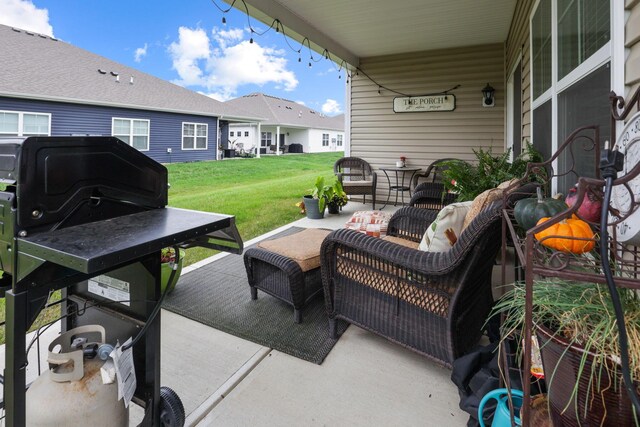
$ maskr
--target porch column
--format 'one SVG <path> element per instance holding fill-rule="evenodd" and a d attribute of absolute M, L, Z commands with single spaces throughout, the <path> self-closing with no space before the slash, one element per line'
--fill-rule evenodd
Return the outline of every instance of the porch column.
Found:
<path fill-rule="evenodd" d="M 256 135 L 257 141 L 256 148 L 257 146 L 256 153 L 256 157 L 259 158 L 260 158 L 261 141 L 261 124 L 259 121 L 257 124 L 257 131 Z"/>
<path fill-rule="evenodd" d="M 280 126 L 277 126 L 276 129 L 276 153 L 279 157 L 280 153 L 280 145 L 279 141 L 280 141 L 279 137 L 280 133 Z"/>

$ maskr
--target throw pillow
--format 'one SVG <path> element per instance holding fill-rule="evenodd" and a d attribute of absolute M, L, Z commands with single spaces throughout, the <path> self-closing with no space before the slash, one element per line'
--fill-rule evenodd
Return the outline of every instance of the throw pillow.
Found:
<path fill-rule="evenodd" d="M 495 188 L 486 190 L 475 198 L 467 216 L 464 221 L 463 229 L 467 227 L 479 214 L 483 209 L 493 202 L 502 199 L 503 195 L 503 191 L 519 180 L 515 178 L 513 179 L 502 183 Z"/>
<path fill-rule="evenodd" d="M 463 229 L 464 220 L 471 208 L 473 201 L 455 203 L 445 206 L 438 214 L 436 218 L 433 222 L 427 229 L 419 246 L 420 250 L 432 252 L 443 252 L 447 251 L 455 244 Z"/>
<path fill-rule="evenodd" d="M 356 211 L 345 225 L 344 228 L 356 230 L 362 233 L 376 237 L 382 237 L 386 236 L 389 221 L 392 215 L 390 212 L 374 211 Z"/>

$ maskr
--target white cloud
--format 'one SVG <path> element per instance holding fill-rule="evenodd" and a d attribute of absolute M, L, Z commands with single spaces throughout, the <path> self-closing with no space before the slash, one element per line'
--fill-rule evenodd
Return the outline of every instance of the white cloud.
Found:
<path fill-rule="evenodd" d="M 0 0 L 0 24 L 2 24 L 47 35 L 53 37 L 53 29 L 49 22 L 48 9 L 39 9 L 29 0 Z"/>
<path fill-rule="evenodd" d="M 171 43 L 169 47 L 169 51 L 171 55 L 174 69 L 178 72 L 181 80 L 176 83 L 188 86 L 193 85 L 202 86 L 204 82 L 202 78 L 203 74 L 198 61 L 209 58 L 211 54 L 209 47 L 209 39 L 205 31 L 201 29 L 197 29 L 193 30 L 185 27 L 179 27 L 179 41 Z"/>
<path fill-rule="evenodd" d="M 326 114 L 338 114 L 342 113 L 342 110 L 340 104 L 335 100 L 331 99 L 327 99 L 323 105 L 322 106 L 322 112 Z"/>
<path fill-rule="evenodd" d="M 301 105 L 306 106 L 306 103 L 305 102 L 301 100 L 296 100 L 298 101 L 293 101 L 296 103 Z"/>
<path fill-rule="evenodd" d="M 134 57 L 135 62 L 141 62 L 142 58 L 147 55 L 147 48 L 148 46 L 146 42 L 144 45 L 144 47 L 138 48 L 136 49 L 134 54 L 135 58 Z"/>
<path fill-rule="evenodd" d="M 215 43 L 212 48 L 212 42 L 203 30 L 180 27 L 178 41 L 171 44 L 169 48 L 174 67 L 180 78 L 174 82 L 186 86 L 201 86 L 207 89 L 206 93 L 213 98 L 220 100 L 227 100 L 235 97 L 238 87 L 247 84 L 263 85 L 271 82 L 287 91 L 292 91 L 297 87 L 298 81 L 293 72 L 287 69 L 287 62 L 284 51 L 261 46 L 255 39 L 253 44 L 243 39 L 247 32 L 241 29 L 220 30 L 215 27 L 212 31 L 212 38 Z"/>

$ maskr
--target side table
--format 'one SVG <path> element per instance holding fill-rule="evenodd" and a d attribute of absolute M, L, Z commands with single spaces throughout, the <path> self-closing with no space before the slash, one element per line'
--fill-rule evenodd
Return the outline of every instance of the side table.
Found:
<path fill-rule="evenodd" d="M 382 167 L 381 169 L 384 173 L 387 179 L 389 188 L 387 199 L 382 209 L 389 203 L 391 191 L 396 191 L 394 206 L 397 206 L 398 200 L 398 193 L 401 193 L 401 202 L 404 206 L 404 192 L 409 192 L 409 197 L 411 194 L 410 185 L 415 174 L 421 170 L 421 168 L 403 167 Z M 395 176 L 395 185 L 392 185 L 391 177 L 390 174 Z M 408 182 L 404 183 L 408 176 Z"/>

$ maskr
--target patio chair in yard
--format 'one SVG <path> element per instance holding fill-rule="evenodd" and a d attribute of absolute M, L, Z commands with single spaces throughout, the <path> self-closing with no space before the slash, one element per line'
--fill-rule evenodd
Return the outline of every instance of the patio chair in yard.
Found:
<path fill-rule="evenodd" d="M 445 206 L 456 201 L 457 195 L 453 193 L 447 193 L 443 183 L 443 171 L 448 169 L 446 162 L 453 161 L 458 161 L 463 162 L 463 160 L 452 158 L 443 158 L 435 161 L 428 166 L 424 173 L 416 174 L 413 180 L 414 192 L 409 204 L 411 206 L 428 209 L 440 210 Z M 424 182 L 419 183 L 419 179 L 424 179 Z"/>
<path fill-rule="evenodd" d="M 396 212 L 391 219 L 387 230 L 389 242 L 346 229 L 334 231 L 323 241 L 321 252 L 321 267 L 326 309 L 330 319 L 331 335 L 336 335 L 336 321 L 341 319 L 385 337 L 450 368 L 453 361 L 466 353 L 476 345 L 483 332 L 482 327 L 492 306 L 491 274 L 501 242 L 501 214 L 503 203 L 502 198 L 487 205 L 463 230 L 448 251 L 426 252 L 418 249 L 418 243 L 439 212 L 412 207 L 405 207 Z M 535 193 L 533 184 L 528 184 L 509 194 L 508 204 Z"/>
<path fill-rule="evenodd" d="M 376 195 L 377 175 L 367 161 L 360 158 L 354 157 L 345 157 L 336 161 L 334 165 L 334 172 L 338 179 L 341 183 L 346 194 L 349 195 L 363 195 L 363 203 L 366 203 L 366 195 L 372 195 L 372 206 L 375 210 Z"/>

